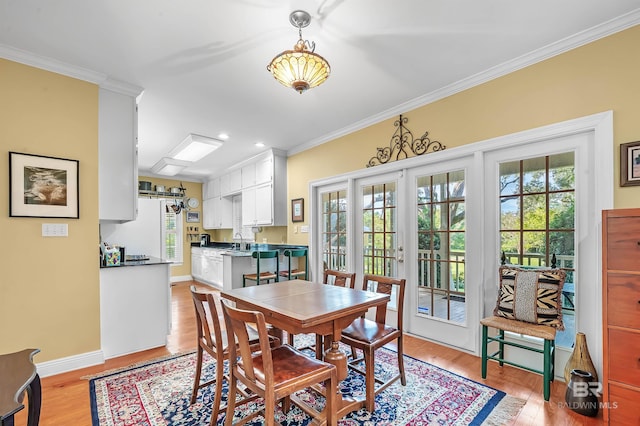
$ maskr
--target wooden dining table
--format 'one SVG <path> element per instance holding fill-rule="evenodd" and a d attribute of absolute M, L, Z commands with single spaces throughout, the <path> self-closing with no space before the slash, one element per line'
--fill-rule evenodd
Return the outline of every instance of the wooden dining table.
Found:
<path fill-rule="evenodd" d="M 264 314 L 266 322 L 279 329 L 285 330 L 291 335 L 307 333 L 314 333 L 324 336 L 331 336 L 331 346 L 324 352 L 324 360 L 337 366 L 338 380 L 344 380 L 347 376 L 347 355 L 338 349 L 341 333 L 354 319 L 364 314 L 370 308 L 386 304 L 390 299 L 390 295 L 300 280 L 292 280 L 268 284 L 221 291 L 221 297 L 233 301 L 239 309 L 259 311 Z M 338 419 L 364 406 L 365 398 L 344 398 L 338 389 Z M 307 411 L 305 407 L 301 406 L 303 410 Z"/>

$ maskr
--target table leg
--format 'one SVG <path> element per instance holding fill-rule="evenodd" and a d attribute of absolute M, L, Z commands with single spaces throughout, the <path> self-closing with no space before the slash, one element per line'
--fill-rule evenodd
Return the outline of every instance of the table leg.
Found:
<path fill-rule="evenodd" d="M 347 367 L 347 356 L 343 352 L 339 350 L 339 342 L 335 340 L 331 342 L 331 346 L 325 353 L 324 360 L 335 365 L 337 369 L 338 379 L 340 381 L 345 380 L 348 374 Z"/>
<path fill-rule="evenodd" d="M 27 388 L 28 402 L 28 419 L 27 426 L 37 426 L 39 422 L 41 406 L 41 382 L 38 374 L 36 374 L 34 378 L 30 384 Z"/>

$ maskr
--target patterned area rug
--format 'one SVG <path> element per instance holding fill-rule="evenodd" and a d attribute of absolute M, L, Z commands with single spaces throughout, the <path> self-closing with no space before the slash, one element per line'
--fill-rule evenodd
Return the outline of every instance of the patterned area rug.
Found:
<path fill-rule="evenodd" d="M 502 425 L 510 422 L 519 412 L 524 405 L 524 401 L 424 362 L 405 356 L 405 367 L 407 378 L 407 386 L 402 386 L 398 381 L 376 397 L 374 413 L 370 413 L 363 409 L 351 413 L 340 420 L 340 426 L 376 425 Z M 192 426 L 209 424 L 213 399 L 213 387 L 201 389 L 196 403 L 190 407 L 189 402 L 195 368 L 196 355 L 192 353 L 158 360 L 118 371 L 107 372 L 90 380 L 91 409 L 93 426 L 148 425 Z M 376 353 L 376 375 L 392 374 L 397 367 L 397 353 L 383 348 Z M 350 372 L 348 378 L 341 383 L 341 390 L 344 395 L 364 396 L 364 378 L 356 372 Z M 278 412 L 278 422 L 287 425 L 307 425 L 311 420 L 297 407 L 293 405 L 289 413 Z M 214 361 L 210 358 L 205 358 L 206 362 L 203 371 L 203 381 L 215 376 Z M 304 398 L 319 407 L 324 405 L 324 397 L 305 391 Z M 250 425 L 264 425 L 262 417 L 257 417 Z M 219 426 L 224 423 L 225 413 L 221 413 L 216 421 Z M 225 383 L 223 391 L 223 405 L 226 400 L 227 387 Z M 237 407 L 236 416 L 243 415 Z"/>

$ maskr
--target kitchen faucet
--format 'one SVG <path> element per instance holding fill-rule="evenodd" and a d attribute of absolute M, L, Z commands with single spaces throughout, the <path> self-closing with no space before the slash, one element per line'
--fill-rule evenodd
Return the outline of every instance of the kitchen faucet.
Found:
<path fill-rule="evenodd" d="M 240 242 L 241 243 L 236 243 L 236 245 L 237 249 L 242 250 L 243 244 L 243 237 L 241 233 L 239 232 L 238 232 L 234 235 L 234 239 L 239 236 Z"/>

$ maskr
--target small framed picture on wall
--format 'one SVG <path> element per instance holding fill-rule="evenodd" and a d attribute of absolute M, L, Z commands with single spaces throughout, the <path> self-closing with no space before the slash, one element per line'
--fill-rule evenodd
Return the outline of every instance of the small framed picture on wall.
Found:
<path fill-rule="evenodd" d="M 189 212 L 186 212 L 186 222 L 191 223 L 199 223 L 200 221 L 200 213 L 196 211 L 195 212 L 191 211 L 187 211 Z"/>
<path fill-rule="evenodd" d="M 292 222 L 304 222 L 304 198 L 291 199 Z"/>
<path fill-rule="evenodd" d="M 636 186 L 640 185 L 640 141 L 621 144 L 620 149 L 620 186 Z"/>

